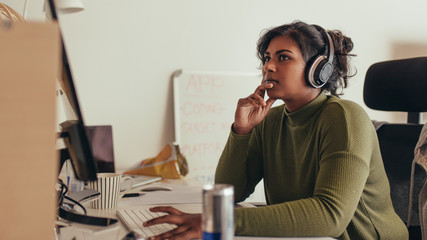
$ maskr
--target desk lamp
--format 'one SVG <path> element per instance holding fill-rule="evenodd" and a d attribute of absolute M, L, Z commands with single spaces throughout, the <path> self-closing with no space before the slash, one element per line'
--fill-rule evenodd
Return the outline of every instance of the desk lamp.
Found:
<path fill-rule="evenodd" d="M 55 4 L 57 9 L 61 11 L 61 13 L 72 13 L 84 10 L 84 6 L 81 0 L 55 0 Z"/>
<path fill-rule="evenodd" d="M 60 13 L 65 14 L 78 12 L 84 10 L 84 6 L 81 0 L 52 0 L 55 5 L 55 7 Z M 45 0 L 44 3 L 43 10 L 47 17 L 50 21 L 53 17 L 49 15 L 53 13 L 51 13 L 49 0 Z"/>

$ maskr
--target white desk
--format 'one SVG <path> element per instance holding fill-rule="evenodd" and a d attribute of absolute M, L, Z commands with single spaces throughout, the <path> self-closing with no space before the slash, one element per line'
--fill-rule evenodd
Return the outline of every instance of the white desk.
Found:
<path fill-rule="evenodd" d="M 92 226 L 81 224 L 76 223 L 72 223 L 72 227 L 64 227 L 60 229 L 58 240 L 71 240 L 75 237 L 75 240 L 121 240 L 127 233 L 127 231 L 121 223 L 120 220 L 119 222 L 110 226 L 104 227 Z M 93 209 L 87 206 L 87 211 L 88 215 L 95 216 L 100 216 L 104 217 L 117 218 L 115 213 L 116 209 L 107 210 L 103 210 Z M 175 205 L 171 205 L 182 211 L 189 212 L 201 212 L 202 206 L 201 204 L 177 204 Z M 119 206 L 120 209 L 138 208 L 138 206 Z"/>
<path fill-rule="evenodd" d="M 126 235 L 127 231 L 120 222 L 107 227 L 90 226 L 76 223 L 72 223 L 70 227 L 64 227 L 60 229 L 60 233 L 57 240 L 71 240 L 75 237 L 75 240 L 121 240 Z M 88 215 L 116 218 L 116 209 L 96 209 L 90 208 L 89 204 L 85 204 Z M 202 204 L 200 200 L 200 203 L 180 204 L 167 204 L 175 207 L 180 210 L 185 212 L 198 213 L 202 213 Z M 322 240 L 333 239 L 331 238 L 279 238 L 257 237 L 246 237 L 236 236 L 235 239 L 240 240 L 284 240 L 288 239 L 297 240 L 307 240 L 311 239 Z M 168 180 L 169 183 L 180 185 L 199 186 L 201 191 L 201 184 L 193 180 L 186 179 L 182 180 Z M 120 201 L 118 209 L 138 208 L 132 199 L 126 198 Z M 131 192 L 138 192 L 141 187 L 136 189 Z M 143 205 L 143 197 L 140 198 Z"/>
<path fill-rule="evenodd" d="M 146 193 L 146 195 L 136 198 L 122 198 L 119 202 L 117 209 L 95 209 L 91 208 L 89 203 L 83 204 L 87 211 L 87 215 L 100 217 L 117 218 L 116 214 L 116 210 L 121 209 L 141 208 L 141 205 L 145 207 L 149 206 L 164 205 L 173 206 L 180 210 L 185 212 L 198 213 L 202 213 L 201 194 L 201 189 L 203 184 L 194 180 L 185 178 L 180 180 L 164 180 L 160 183 L 154 183 L 150 185 L 162 184 L 165 183 L 174 185 L 173 191 L 168 194 L 173 194 L 174 189 L 178 195 L 178 189 L 187 187 L 193 189 L 200 190 L 200 200 L 193 204 L 174 204 L 166 202 L 154 205 L 147 204 L 144 200 L 148 200 L 153 201 L 152 195 L 157 193 L 155 192 Z M 86 224 L 73 223 L 69 226 L 60 228 L 57 240 L 71 240 L 75 237 L 75 240 L 121 240 L 126 235 L 127 231 L 120 222 L 110 226 L 104 227 L 85 225 Z M 131 190 L 129 193 L 138 192 L 140 193 L 140 189 L 146 186 L 146 185 Z"/>

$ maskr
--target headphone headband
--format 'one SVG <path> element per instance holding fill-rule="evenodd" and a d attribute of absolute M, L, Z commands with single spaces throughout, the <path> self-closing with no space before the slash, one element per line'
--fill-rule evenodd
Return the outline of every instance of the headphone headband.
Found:
<path fill-rule="evenodd" d="M 328 62 L 332 65 L 333 60 L 334 56 L 335 48 L 334 50 L 334 45 L 332 39 L 327 31 L 325 31 L 325 35 L 327 36 L 328 44 L 327 43 L 328 53 Z"/>

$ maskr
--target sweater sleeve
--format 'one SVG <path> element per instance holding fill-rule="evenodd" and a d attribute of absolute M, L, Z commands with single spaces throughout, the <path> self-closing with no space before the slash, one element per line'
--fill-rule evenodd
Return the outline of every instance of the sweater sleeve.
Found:
<path fill-rule="evenodd" d="M 319 173 L 319 180 L 313 197 L 299 200 L 256 208 L 239 208 L 235 209 L 236 235 L 267 236 L 326 236 L 337 237 L 341 235 L 350 221 L 358 203 L 360 196 L 363 183 L 366 179 L 367 166 L 357 157 L 343 153 L 333 156 L 322 166 L 323 170 Z M 329 171 L 333 171 L 337 174 L 330 174 Z"/>
<path fill-rule="evenodd" d="M 215 174 L 215 183 L 224 183 L 233 185 L 235 190 L 235 202 L 242 202 L 253 193 L 256 186 L 262 178 L 262 166 L 259 152 L 255 149 L 249 149 L 249 145 L 259 146 L 251 143 L 255 141 L 254 133 L 256 130 L 254 129 L 252 133 L 253 134 L 241 135 L 236 134 L 231 130 L 230 134 L 217 166 Z M 251 152 L 249 155 L 247 151 Z"/>
<path fill-rule="evenodd" d="M 312 197 L 256 208 L 235 208 L 235 223 L 236 235 L 269 236 L 324 236 L 339 237 L 344 233 L 359 204 L 363 204 L 361 196 L 370 171 L 370 160 L 372 153 L 374 133 L 372 124 L 364 111 L 357 109 L 350 116 L 337 104 L 321 114 L 324 120 L 320 119 L 320 126 L 317 131 L 320 149 L 319 154 L 319 169 Z M 275 191 L 280 191 L 279 185 Z"/>

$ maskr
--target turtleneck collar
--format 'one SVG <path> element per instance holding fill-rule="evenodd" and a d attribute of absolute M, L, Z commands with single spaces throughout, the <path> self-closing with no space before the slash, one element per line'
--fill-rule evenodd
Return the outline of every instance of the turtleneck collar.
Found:
<path fill-rule="evenodd" d="M 318 96 L 309 103 L 303 107 L 291 113 L 289 113 L 286 109 L 286 105 L 284 109 L 284 114 L 288 120 L 289 124 L 294 127 L 301 126 L 309 121 L 314 114 L 322 107 L 327 100 L 328 98 L 325 92 L 321 92 Z"/>

